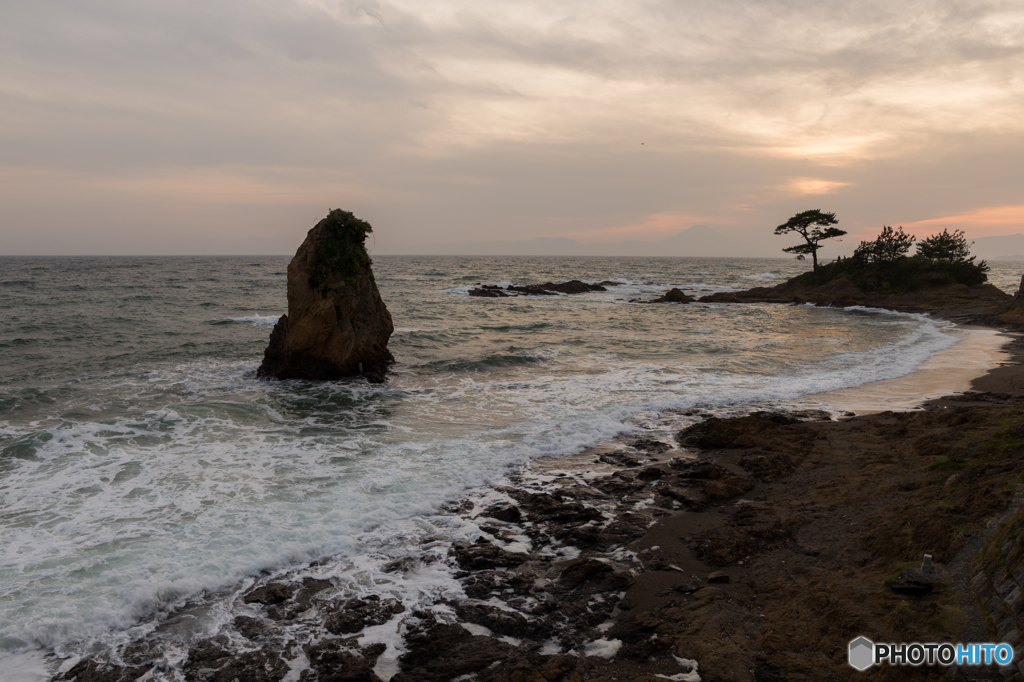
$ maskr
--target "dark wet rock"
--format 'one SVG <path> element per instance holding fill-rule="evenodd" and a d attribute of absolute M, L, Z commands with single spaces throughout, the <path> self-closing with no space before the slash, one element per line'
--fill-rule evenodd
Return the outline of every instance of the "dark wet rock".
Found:
<path fill-rule="evenodd" d="M 598 460 L 602 462 L 613 466 L 636 467 L 642 463 L 640 459 L 633 455 L 628 453 L 618 452 L 612 452 L 608 453 L 603 453 L 598 456 Z"/>
<path fill-rule="evenodd" d="M 384 644 L 374 644 L 363 649 L 347 646 L 345 640 L 327 639 L 307 647 L 306 652 L 311 667 L 302 673 L 299 682 L 381 682 L 379 677 L 372 671 L 378 658 L 387 648 Z"/>
<path fill-rule="evenodd" d="M 103 663 L 91 658 L 87 658 L 79 662 L 64 674 L 53 679 L 63 682 L 133 682 L 146 673 L 153 666 L 131 667 L 121 666 L 109 663 Z"/>
<path fill-rule="evenodd" d="M 678 288 L 672 288 L 661 297 L 660 297 L 649 302 L 654 303 L 688 303 L 693 302 L 697 299 L 687 295 Z"/>
<path fill-rule="evenodd" d="M 677 434 L 677 441 L 681 446 L 708 449 L 759 448 L 766 450 L 792 450 L 794 444 L 809 449 L 815 435 L 790 414 L 768 413 L 761 412 L 734 419 L 721 419 L 713 417 L 685 428 Z"/>
<path fill-rule="evenodd" d="M 617 656 L 635 660 L 645 660 L 655 658 L 668 653 L 669 643 L 657 637 L 655 633 L 665 623 L 647 611 L 642 611 L 632 617 L 619 620 L 606 632 L 607 639 L 618 639 L 624 643 Z"/>
<path fill-rule="evenodd" d="M 684 594 L 691 594 L 701 589 L 703 586 L 699 579 L 694 578 L 673 587 L 674 591 Z"/>
<path fill-rule="evenodd" d="M 339 605 L 338 610 L 330 615 L 324 623 L 325 628 L 334 635 L 349 634 L 361 631 L 365 627 L 381 625 L 389 621 L 392 617 L 405 610 L 403 605 L 396 599 L 382 599 L 376 595 L 369 595 L 362 598 L 351 599 Z"/>
<path fill-rule="evenodd" d="M 399 657 L 402 672 L 392 678 L 393 682 L 408 682 L 412 680 L 448 680 L 485 669 L 493 664 L 504 660 L 513 647 L 496 639 L 480 635 L 473 635 L 460 625 L 435 625 L 424 631 L 411 628 L 406 637 L 408 652 Z"/>
<path fill-rule="evenodd" d="M 561 586 L 567 589 L 574 589 L 585 582 L 602 580 L 614 572 L 614 568 L 609 564 L 595 559 L 579 559 L 568 564 L 563 570 L 558 580 Z"/>
<path fill-rule="evenodd" d="M 649 454 L 660 454 L 670 450 L 671 446 L 664 442 L 651 438 L 638 438 L 629 442 L 629 445 L 639 451 Z"/>
<path fill-rule="evenodd" d="M 476 604 L 463 602 L 455 605 L 456 612 L 461 620 L 488 628 L 498 636 L 509 636 L 517 638 L 542 639 L 550 635 L 551 629 L 543 620 L 530 620 L 518 613 L 506 610 L 487 604 Z"/>
<path fill-rule="evenodd" d="M 248 604 L 257 603 L 267 606 L 275 606 L 291 599 L 297 588 L 293 585 L 282 583 L 270 583 L 252 590 L 243 597 L 243 602 Z"/>
<path fill-rule="evenodd" d="M 513 570 L 503 570 L 499 568 L 495 570 L 485 570 L 472 573 L 463 578 L 463 587 L 467 595 L 473 599 L 486 600 L 491 596 L 501 593 L 504 599 L 509 599 L 509 593 L 524 596 L 528 596 L 535 591 L 535 582 L 542 575 L 531 570 L 531 566 L 522 566 Z"/>
<path fill-rule="evenodd" d="M 637 473 L 637 479 L 643 481 L 650 481 L 659 479 L 663 477 L 666 471 L 658 467 L 648 467 L 641 470 Z"/>
<path fill-rule="evenodd" d="M 252 590 L 243 597 L 243 602 L 249 604 L 260 604 L 267 607 L 267 615 L 276 620 L 291 620 L 309 608 L 314 597 L 319 593 L 332 587 L 332 583 L 328 580 L 321 580 L 305 577 L 301 586 L 284 583 L 269 583 Z"/>
<path fill-rule="evenodd" d="M 560 294 L 578 294 L 596 291 L 606 291 L 605 285 L 617 286 L 617 283 L 605 282 L 598 284 L 588 284 L 579 280 L 573 280 L 558 284 L 551 282 L 524 286 L 510 285 L 503 288 L 496 285 L 478 285 L 468 291 L 468 296 L 495 298 L 513 296 L 548 296 Z"/>
<path fill-rule="evenodd" d="M 719 465 L 702 461 L 692 460 L 688 460 L 675 467 L 678 471 L 677 476 L 681 479 L 716 480 L 729 477 L 734 474 L 727 469 Z"/>
<path fill-rule="evenodd" d="M 255 641 L 264 633 L 267 627 L 267 623 L 257 618 L 246 616 L 239 616 L 233 619 L 232 624 L 236 631 L 248 639 Z"/>
<path fill-rule="evenodd" d="M 520 521 L 522 515 L 518 507 L 509 503 L 499 503 L 486 508 L 483 512 L 484 516 L 509 523 L 516 523 Z"/>
<path fill-rule="evenodd" d="M 543 285 L 545 289 L 567 294 L 571 294 L 586 293 L 590 291 L 606 291 L 605 287 L 598 285 L 589 285 L 579 280 L 573 280 L 560 284 L 547 283 Z"/>
<path fill-rule="evenodd" d="M 458 564 L 463 570 L 472 571 L 486 570 L 498 567 L 508 567 L 517 566 L 525 562 L 528 558 L 526 554 L 508 552 L 485 540 L 484 543 L 475 543 L 459 542 L 454 544 L 450 551 Z"/>
<path fill-rule="evenodd" d="M 592 482 L 593 487 L 609 495 L 619 498 L 633 493 L 643 489 L 648 484 L 631 476 L 611 476 Z"/>
<path fill-rule="evenodd" d="M 730 576 L 723 571 L 715 571 L 708 575 L 707 582 L 710 584 L 725 584 L 730 582 Z"/>
<path fill-rule="evenodd" d="M 581 524 L 602 519 L 601 513 L 596 509 L 588 507 L 577 501 L 571 500 L 565 500 L 553 494 L 543 493 L 530 493 L 523 491 L 516 491 L 516 495 L 523 510 L 527 513 L 529 520 L 534 521 L 558 522 L 562 523 L 569 522 Z"/>
<path fill-rule="evenodd" d="M 771 482 L 792 472 L 795 468 L 796 464 L 791 457 L 783 453 L 752 453 L 739 460 L 738 465 L 748 471 L 760 481 Z"/>
<path fill-rule="evenodd" d="M 594 559 L 581 559 L 570 562 L 562 571 L 558 579 L 558 586 L 561 590 L 572 591 L 582 589 L 588 592 L 607 591 L 618 591 L 626 589 L 635 581 L 628 571 L 618 571 L 610 564 Z"/>
<path fill-rule="evenodd" d="M 491 298 L 506 297 L 509 295 L 500 287 L 496 285 L 478 285 L 478 288 L 471 289 L 467 292 L 469 296 L 478 297 L 487 297 Z"/>
<path fill-rule="evenodd" d="M 416 567 L 418 561 L 412 557 L 405 557 L 387 563 L 382 568 L 383 571 L 387 573 L 400 573 L 409 571 Z"/>
<path fill-rule="evenodd" d="M 311 577 L 304 577 L 301 588 L 295 594 L 293 600 L 267 609 L 268 616 L 276 620 L 292 620 L 310 608 L 315 597 L 326 590 L 331 589 L 333 585 L 330 580 L 320 579 L 315 579 Z"/>
<path fill-rule="evenodd" d="M 287 297 L 289 310 L 275 325 L 257 375 L 262 378 L 329 380 L 360 374 L 373 381 L 382 381 L 387 368 L 395 360 L 386 346 L 394 328 L 391 317 L 378 291 L 364 243 L 371 226 L 345 211 L 333 210 L 310 230 L 288 267 Z"/>
<path fill-rule="evenodd" d="M 704 506 L 707 502 L 706 496 L 701 492 L 689 487 L 673 485 L 659 485 L 656 493 L 678 503 L 682 506 L 692 509 L 698 509 Z"/>
<path fill-rule="evenodd" d="M 202 641 L 189 650 L 188 657 L 182 669 L 186 682 L 234 682 L 239 679 L 248 682 L 278 682 L 290 671 L 289 667 L 275 651 L 261 650 L 240 653 L 230 649 L 229 640 L 222 635 L 214 638 Z"/>
<path fill-rule="evenodd" d="M 734 475 L 719 479 L 705 481 L 703 490 L 704 494 L 709 500 L 716 501 L 720 501 L 741 495 L 754 487 L 752 482 L 746 478 Z"/>

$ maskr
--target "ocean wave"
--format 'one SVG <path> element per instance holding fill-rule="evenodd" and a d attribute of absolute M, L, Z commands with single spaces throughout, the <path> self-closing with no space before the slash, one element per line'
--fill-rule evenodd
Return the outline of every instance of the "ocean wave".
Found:
<path fill-rule="evenodd" d="M 232 317 L 210 320 L 210 324 L 250 323 L 256 325 L 275 325 L 280 318 L 280 315 L 272 315 L 264 316 L 256 314 L 256 315 L 241 317 Z"/>
<path fill-rule="evenodd" d="M 65 655 L 129 637 L 154 623 L 145 619 L 219 589 L 229 599 L 260 571 L 280 571 L 330 555 L 332 576 L 357 590 L 384 579 L 383 557 L 400 557 L 423 536 L 456 537 L 473 529 L 451 527 L 430 517 L 439 506 L 477 485 L 501 482 L 509 467 L 543 456 L 569 455 L 640 426 L 665 410 L 701 407 L 723 413 L 755 404 L 785 404 L 802 396 L 906 374 L 937 351 L 957 342 L 943 323 L 867 309 L 690 306 L 684 322 L 664 325 L 659 306 L 612 309 L 623 293 L 661 291 L 673 280 L 700 279 L 689 290 L 735 288 L 676 269 L 653 274 L 619 277 L 625 284 L 593 299 L 543 299 L 556 313 L 545 319 L 534 305 L 476 306 L 429 291 L 394 295 L 403 325 L 388 383 L 257 381 L 252 376 L 266 341 L 266 331 L 203 326 L 210 339 L 230 338 L 236 346 L 211 345 L 199 353 L 162 350 L 130 357 L 121 367 L 76 365 L 84 382 L 36 397 L 10 392 L 5 399 L 34 403 L 30 420 L 0 422 L 5 507 L 0 524 L 0 586 L 0 650 L 46 645 Z M 802 355 L 804 339 L 791 338 L 790 321 L 822 326 L 819 356 Z M 418 589 L 445 590 L 443 576 L 420 576 L 424 583 L 383 583 L 414 603 Z M 260 315 L 204 321 L 209 312 L 195 306 L 199 324 L 271 326 L 279 318 Z M 218 300 L 228 310 L 277 307 L 273 300 L 204 296 L 192 300 Z M 188 615 L 203 633 L 234 612 L 198 608 Z M 857 344 L 835 343 L 837 322 L 856 332 Z M 545 281 L 528 272 L 502 267 L 524 281 Z M 458 330 L 435 334 L 434 325 L 454 325 Z M 530 334 L 563 322 L 558 333 Z M 507 331 L 520 330 L 511 349 Z"/>
<path fill-rule="evenodd" d="M 778 276 L 773 273 L 769 272 L 765 272 L 757 275 L 743 275 L 739 276 L 743 279 L 760 280 L 767 280 L 776 279 Z"/>
<path fill-rule="evenodd" d="M 510 331 L 516 329 L 524 330 L 537 329 L 543 329 L 555 326 L 561 325 L 561 321 L 556 320 L 548 322 L 539 322 L 519 324 L 510 324 L 491 326 L 482 326 L 481 329 L 496 331 Z"/>

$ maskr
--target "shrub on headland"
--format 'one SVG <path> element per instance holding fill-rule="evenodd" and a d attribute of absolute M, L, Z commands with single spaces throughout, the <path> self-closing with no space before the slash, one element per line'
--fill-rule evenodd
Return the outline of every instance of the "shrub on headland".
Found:
<path fill-rule="evenodd" d="M 823 285 L 840 278 L 846 278 L 866 293 L 901 293 L 925 289 L 950 287 L 958 285 L 974 286 L 986 283 L 989 267 L 985 261 L 974 263 L 975 258 L 970 255 L 970 245 L 961 231 L 946 232 L 919 241 L 916 255 L 906 255 L 916 240 L 914 236 L 906 234 L 901 227 L 895 230 L 887 225 L 877 239 L 861 243 L 852 257 L 838 259 L 802 276 L 811 286 Z"/>

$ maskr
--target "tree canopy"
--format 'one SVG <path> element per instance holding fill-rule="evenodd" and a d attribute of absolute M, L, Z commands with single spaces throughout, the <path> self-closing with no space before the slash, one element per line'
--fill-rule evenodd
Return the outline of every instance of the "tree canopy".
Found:
<path fill-rule="evenodd" d="M 805 243 L 782 249 L 785 252 L 797 254 L 797 259 L 802 259 L 808 254 L 812 255 L 813 268 L 816 272 L 818 268 L 817 252 L 821 247 L 821 242 L 827 239 L 839 237 L 848 233 L 832 226 L 838 223 L 835 213 L 823 212 L 819 209 L 813 209 L 796 214 L 785 223 L 775 228 L 775 235 L 795 233 L 800 235 L 804 239 Z"/>
<path fill-rule="evenodd" d="M 945 232 L 918 242 L 917 255 L 907 256 L 915 241 L 915 237 L 903 231 L 902 227 L 885 226 L 875 240 L 861 242 L 851 258 L 842 258 L 822 266 L 813 272 L 802 275 L 809 283 L 820 285 L 842 278 L 848 279 L 865 293 L 903 293 L 924 289 L 941 289 L 958 286 L 969 287 L 983 284 L 987 279 L 988 265 L 983 261 L 975 263 L 969 252 L 970 244 L 959 231 L 952 233 Z"/>
<path fill-rule="evenodd" d="M 868 263 L 888 264 L 894 263 L 905 256 L 917 238 L 904 232 L 902 226 L 894 230 L 889 226 L 883 226 L 882 231 L 874 241 L 863 241 L 853 254 L 853 258 Z"/>
<path fill-rule="evenodd" d="M 961 230 L 955 230 L 951 235 L 945 228 L 942 233 L 927 238 L 918 243 L 917 254 L 931 261 L 940 261 L 952 263 L 970 263 L 976 258 L 970 255 L 970 247 L 974 242 L 969 243 Z"/>

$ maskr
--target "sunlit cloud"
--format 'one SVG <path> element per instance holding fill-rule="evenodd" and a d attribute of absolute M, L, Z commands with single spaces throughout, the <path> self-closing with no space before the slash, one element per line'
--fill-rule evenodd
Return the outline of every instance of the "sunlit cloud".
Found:
<path fill-rule="evenodd" d="M 675 234 L 696 224 L 725 224 L 721 219 L 705 216 L 671 213 L 660 213 L 647 216 L 642 222 L 621 226 L 614 226 L 566 233 L 565 236 L 588 242 L 607 242 L 629 240 L 652 240 L 667 237 Z"/>
<path fill-rule="evenodd" d="M 830 194 L 850 185 L 852 183 L 826 180 L 818 178 L 796 178 L 789 182 L 786 187 L 791 193 L 798 196 Z"/>
<path fill-rule="evenodd" d="M 962 229 L 968 238 L 973 238 L 1020 233 L 1024 233 L 1024 205 L 1013 205 L 1011 206 L 988 207 L 961 214 L 951 215 L 905 223 L 904 228 L 920 237 L 926 237 L 946 229 L 951 230 Z"/>

